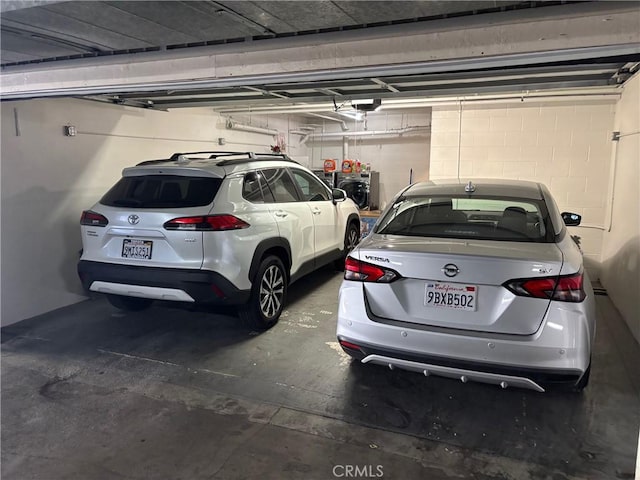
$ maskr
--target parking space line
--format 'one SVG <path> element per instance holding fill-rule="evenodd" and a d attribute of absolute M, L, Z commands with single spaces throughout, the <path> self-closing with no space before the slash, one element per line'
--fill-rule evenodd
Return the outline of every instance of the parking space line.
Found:
<path fill-rule="evenodd" d="M 102 349 L 98 348 L 97 350 L 102 353 L 107 354 L 133 359 L 162 364 L 167 365 L 173 366 L 182 367 L 181 365 L 175 363 L 164 361 L 154 359 L 150 358 L 133 355 L 117 352 Z"/>
<path fill-rule="evenodd" d="M 109 354 L 126 358 L 145 361 L 155 363 L 182 368 L 186 368 L 187 370 L 195 372 L 195 373 L 202 372 L 209 374 L 217 375 L 225 377 L 240 378 L 238 375 L 227 373 L 215 371 L 204 368 L 191 368 L 183 365 L 170 362 L 134 355 L 102 349 L 96 349 L 102 353 Z"/>

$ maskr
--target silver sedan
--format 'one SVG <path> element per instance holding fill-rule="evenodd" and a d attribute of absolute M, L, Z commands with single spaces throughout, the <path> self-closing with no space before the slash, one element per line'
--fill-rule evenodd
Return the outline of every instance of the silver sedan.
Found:
<path fill-rule="evenodd" d="M 345 277 L 340 289 L 337 337 L 342 347 L 349 355 L 362 362 L 415 371 L 427 376 L 432 375 L 496 384 L 502 387 L 522 387 L 542 392 L 555 384 L 580 392 L 588 383 L 595 330 L 595 311 L 594 296 L 579 247 L 568 233 L 566 226 L 580 224 L 580 215 L 560 211 L 545 185 L 529 182 L 492 180 L 445 184 L 420 183 L 409 186 L 398 194 L 378 220 L 371 234 L 346 259 Z"/>

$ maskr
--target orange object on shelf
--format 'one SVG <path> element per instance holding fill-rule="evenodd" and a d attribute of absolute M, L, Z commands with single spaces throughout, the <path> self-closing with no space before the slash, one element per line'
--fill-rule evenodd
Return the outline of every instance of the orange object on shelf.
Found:
<path fill-rule="evenodd" d="M 342 163 L 342 173 L 346 173 L 348 174 L 353 173 L 354 169 L 354 162 L 353 160 L 345 159 Z"/>
<path fill-rule="evenodd" d="M 335 171 L 337 166 L 337 163 L 335 159 L 325 159 L 324 162 L 323 168 L 325 173 L 330 173 Z"/>

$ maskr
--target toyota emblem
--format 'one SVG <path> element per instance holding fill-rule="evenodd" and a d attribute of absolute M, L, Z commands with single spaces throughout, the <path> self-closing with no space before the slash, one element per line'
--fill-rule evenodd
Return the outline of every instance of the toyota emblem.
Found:
<path fill-rule="evenodd" d="M 442 272 L 448 277 L 452 277 L 456 276 L 459 272 L 459 270 L 457 266 L 453 264 L 447 264 L 442 268 Z"/>
<path fill-rule="evenodd" d="M 128 216 L 128 222 L 133 225 L 135 225 L 139 223 L 140 219 L 138 215 L 133 214 Z"/>

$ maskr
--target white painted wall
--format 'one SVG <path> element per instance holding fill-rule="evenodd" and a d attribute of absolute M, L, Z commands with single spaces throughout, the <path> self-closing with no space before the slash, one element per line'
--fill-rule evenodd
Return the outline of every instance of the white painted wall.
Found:
<path fill-rule="evenodd" d="M 268 152 L 275 139 L 268 135 L 225 130 L 223 118 L 206 109 L 165 112 L 128 108 L 72 99 L 5 102 L 1 104 L 1 242 L 1 324 L 5 325 L 83 300 L 84 296 L 75 270 L 81 243 L 78 223 L 81 211 L 90 207 L 119 177 L 122 169 L 145 159 L 164 158 L 172 152 L 202 150 L 246 150 Z M 286 116 L 244 118 L 255 126 L 273 128 L 286 133 L 293 121 Z M 306 147 L 297 143 L 287 150 L 293 157 L 307 159 Z M 75 137 L 63 137 L 63 126 L 67 124 L 75 125 L 80 133 Z M 218 136 L 226 138 L 226 146 L 220 147 L 217 143 Z M 19 133 L 14 120 L 14 109 L 17 113 Z"/>
<path fill-rule="evenodd" d="M 614 130 L 621 132 L 621 138 L 614 147 L 615 171 L 613 178 L 614 191 L 610 231 L 604 233 L 602 256 L 602 282 L 612 300 L 622 315 L 636 339 L 640 342 L 640 194 L 639 188 L 640 182 L 640 73 L 626 82 L 624 86 L 622 96 L 616 107 Z"/>
<path fill-rule="evenodd" d="M 599 278 L 603 232 L 608 202 L 608 181 L 612 144 L 610 139 L 614 121 L 615 102 L 591 102 L 580 100 L 547 103 L 526 101 L 522 102 L 434 107 L 432 117 L 431 162 L 431 178 L 456 178 L 459 169 L 461 179 L 486 178 L 501 178 L 537 181 L 548 185 L 561 211 L 570 211 L 583 215 L 583 227 L 570 228 L 571 234 L 580 236 L 585 257 L 585 263 L 593 279 Z"/>
<path fill-rule="evenodd" d="M 430 141 L 429 128 L 421 131 L 398 136 L 352 137 L 348 139 L 348 158 L 371 164 L 371 169 L 380 172 L 380 201 L 382 206 L 389 202 L 397 192 L 409 184 L 410 172 L 413 168 L 413 181 L 427 180 L 429 173 Z M 403 114 L 383 111 L 367 113 L 366 126 L 364 120 L 356 122 L 351 120 L 347 122 L 350 132 L 369 131 L 388 131 L 414 126 L 428 126 L 431 122 L 431 109 L 415 109 Z M 322 168 L 324 159 L 329 158 L 338 159 L 338 166 L 343 158 L 343 138 L 321 139 L 306 142 L 309 148 L 310 162 L 314 168 Z M 323 126 L 317 131 L 334 132 L 342 131 L 338 123 L 318 119 L 318 123 Z"/>

